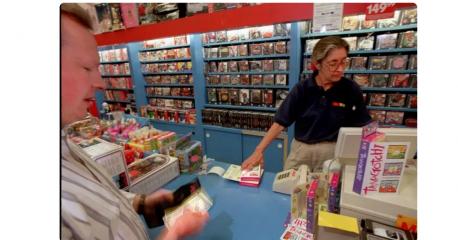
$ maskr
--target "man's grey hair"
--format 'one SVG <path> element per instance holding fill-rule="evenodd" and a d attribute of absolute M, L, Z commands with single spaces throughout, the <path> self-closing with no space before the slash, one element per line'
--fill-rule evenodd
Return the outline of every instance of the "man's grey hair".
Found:
<path fill-rule="evenodd" d="M 93 24 L 91 20 L 91 18 L 88 12 L 82 7 L 79 4 L 75 3 L 64 3 L 60 5 L 60 11 L 61 15 L 66 14 L 71 16 L 79 22 L 90 30 L 94 30 Z"/>

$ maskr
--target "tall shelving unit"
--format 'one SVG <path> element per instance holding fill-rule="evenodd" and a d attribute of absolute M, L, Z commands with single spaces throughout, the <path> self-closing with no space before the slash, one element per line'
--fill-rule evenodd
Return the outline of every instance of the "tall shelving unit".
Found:
<path fill-rule="evenodd" d="M 206 108 L 216 108 L 233 109 L 257 111 L 274 112 L 276 111 L 274 99 L 275 99 L 274 91 L 278 89 L 288 89 L 286 78 L 289 72 L 288 69 L 282 70 L 274 70 L 274 61 L 279 60 L 287 60 L 289 63 L 289 54 L 287 51 L 287 45 L 289 45 L 290 37 L 275 37 L 258 39 L 254 39 L 209 43 L 203 44 L 204 52 L 209 52 L 214 49 L 220 50 L 227 47 L 234 47 L 237 49 L 242 46 L 246 47 L 247 55 L 243 56 L 213 57 L 207 56 L 204 60 L 207 65 L 213 64 L 219 68 L 219 64 L 230 64 L 235 63 L 236 71 L 213 71 L 206 72 L 207 78 L 207 91 L 214 89 L 218 92 L 221 90 L 229 90 L 233 89 L 237 93 L 237 97 L 240 101 L 239 92 L 243 89 L 249 90 L 252 97 L 253 90 L 272 90 L 272 103 L 266 105 L 265 100 L 257 104 L 250 103 L 243 104 L 238 101 L 224 104 L 219 98 L 216 104 L 212 102 L 207 98 Z M 265 43 L 270 44 L 274 50 L 274 44 L 284 44 L 285 49 L 285 53 L 275 53 L 275 50 L 269 54 L 262 53 L 254 56 L 249 50 L 254 45 L 260 46 L 261 50 Z M 263 65 L 257 70 L 251 68 L 250 63 L 259 63 L 265 64 L 269 61 L 272 65 L 271 69 L 266 70 Z M 285 77 L 284 85 L 277 84 L 274 79 L 279 75 Z M 246 69 L 240 71 L 242 63 L 246 63 Z M 223 82 L 222 78 L 231 78 L 231 82 Z M 255 85 L 254 80 L 255 76 L 259 78 L 259 83 Z M 267 84 L 266 77 L 271 78 L 271 83 Z M 250 81 L 241 83 L 243 77 Z M 216 83 L 212 81 L 215 77 L 219 80 Z M 233 84 L 233 78 L 238 79 Z"/>
<path fill-rule="evenodd" d="M 287 92 L 289 88 L 287 83 L 290 64 L 289 60 L 290 30 L 290 24 L 283 24 L 280 31 L 274 31 L 274 25 L 267 26 L 206 33 L 201 34 L 208 39 L 203 43 L 204 53 L 207 98 L 204 107 L 209 114 L 205 113 L 206 117 L 206 124 L 214 124 L 225 127 L 259 130 L 265 131 L 268 126 L 259 126 L 254 118 L 248 116 L 256 115 L 261 116 L 259 121 L 272 121 L 273 114 L 276 110 L 277 95 L 282 92 Z M 211 119 L 212 109 L 223 109 L 219 114 L 230 115 L 229 119 L 237 119 L 233 121 L 223 121 L 215 123 Z M 250 119 L 242 120 L 244 114 Z M 217 118 L 227 118 L 222 115 Z M 261 34 L 261 30 L 268 34 Z"/>
<path fill-rule="evenodd" d="M 146 82 L 145 87 L 147 94 L 146 96 L 150 101 L 155 99 L 194 100 L 192 72 L 191 73 L 192 66 L 190 54 L 190 44 L 171 45 L 170 46 L 147 48 L 139 50 L 139 54 L 144 56 L 140 62 L 142 65 L 142 73 Z M 183 104 L 174 104 L 170 107 L 184 108 Z M 188 108 L 193 108 L 193 101 Z M 169 56 L 170 51 L 173 57 L 169 58 Z M 190 90 L 184 93 L 183 89 Z M 181 54 L 182 56 L 176 57 Z"/>
<path fill-rule="evenodd" d="M 135 86 L 131 72 L 132 68 L 130 61 L 129 51 L 126 45 L 116 45 L 114 46 L 100 47 L 98 48 L 100 60 L 99 71 L 101 72 L 101 76 L 107 87 L 105 88 L 104 92 L 99 92 L 96 97 L 96 100 L 100 110 L 103 102 L 108 103 L 113 110 L 122 110 L 129 104 L 135 113 L 137 110 L 136 100 L 134 90 Z"/>
<path fill-rule="evenodd" d="M 195 112 L 195 98 L 196 94 L 194 84 L 193 64 L 191 50 L 190 35 L 185 36 L 179 36 L 186 39 L 186 43 L 175 44 L 170 42 L 157 46 L 145 46 L 145 42 L 132 43 L 135 48 L 135 61 L 139 65 L 138 74 L 138 79 L 142 88 L 140 91 L 145 95 L 141 98 L 145 101 L 142 106 L 150 105 L 155 110 L 161 114 L 157 116 L 151 114 L 142 120 L 148 121 L 158 128 L 165 130 L 172 130 L 180 134 L 185 134 L 191 132 L 195 133 L 195 124 L 182 121 L 188 111 Z M 172 41 L 174 37 L 166 39 L 157 39 L 147 40 L 151 42 L 165 40 Z M 174 113 L 179 114 L 180 121 L 174 121 Z M 165 111 L 169 115 L 167 120 L 164 115 Z"/>
<path fill-rule="evenodd" d="M 293 50 L 300 47 L 300 41 L 299 28 L 297 23 L 290 23 L 289 32 L 288 36 L 275 37 L 256 39 L 248 39 L 233 41 L 229 41 L 206 43 L 202 43 L 203 61 L 208 66 L 203 68 L 202 75 L 205 84 L 204 87 L 205 94 L 203 108 L 207 109 L 232 110 L 238 113 L 246 112 L 264 114 L 270 114 L 273 116 L 276 110 L 275 103 L 271 107 L 233 104 L 209 101 L 208 89 L 245 89 L 249 90 L 254 89 L 265 89 L 289 91 L 298 81 L 300 68 L 299 67 L 301 57 L 299 52 Z M 232 126 L 210 125 L 206 123 L 202 125 L 204 133 L 204 145 L 209 156 L 228 161 L 235 164 L 239 164 L 250 155 L 265 134 L 265 130 L 255 130 L 239 128 Z M 210 49 L 232 46 L 238 46 L 246 44 L 248 49 L 250 44 L 261 44 L 266 43 L 285 42 L 288 49 L 286 53 L 262 55 L 230 56 L 209 56 Z M 249 61 L 276 60 L 283 59 L 288 61 L 288 69 L 283 71 L 274 70 L 264 71 L 265 69 L 254 71 L 252 69 L 241 71 L 239 67 L 238 71 L 210 71 L 208 64 L 212 62 Z M 289 149 L 289 143 L 292 138 L 294 126 L 292 126 L 285 132 L 280 134 L 278 138 L 274 140 L 265 153 L 266 170 L 278 171 L 282 169 L 283 161 L 286 157 Z M 287 80 L 284 85 L 275 84 L 275 80 L 270 84 L 264 84 L 254 85 L 251 81 L 251 76 L 256 75 L 270 75 L 285 74 Z M 223 83 L 222 81 L 214 82 L 209 79 L 216 75 L 224 75 L 232 77 L 234 75 L 246 75 L 250 76 L 250 82 L 244 84 L 240 81 L 236 83 L 232 82 Z"/>

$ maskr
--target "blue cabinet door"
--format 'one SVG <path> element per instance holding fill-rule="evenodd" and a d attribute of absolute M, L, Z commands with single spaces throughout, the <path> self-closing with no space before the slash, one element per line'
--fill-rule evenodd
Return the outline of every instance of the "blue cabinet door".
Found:
<path fill-rule="evenodd" d="M 165 123 L 155 122 L 153 121 L 152 123 L 155 128 L 165 131 L 171 131 L 175 132 L 179 135 L 184 135 L 189 133 L 192 132 L 194 136 L 195 127 L 191 126 L 182 125 L 170 123 Z"/>
<path fill-rule="evenodd" d="M 278 172 L 283 170 L 283 165 L 284 147 L 283 140 L 275 139 L 264 152 L 264 167 L 265 171 L 272 172 Z M 256 147 L 263 138 L 259 136 L 247 135 L 242 135 L 243 153 L 243 159 L 247 158 L 252 154 Z"/>
<path fill-rule="evenodd" d="M 209 129 L 205 129 L 204 132 L 205 145 L 205 149 L 207 157 L 212 158 L 218 161 L 239 165 L 242 163 L 242 141 L 240 133 L 236 133 L 214 130 Z"/>

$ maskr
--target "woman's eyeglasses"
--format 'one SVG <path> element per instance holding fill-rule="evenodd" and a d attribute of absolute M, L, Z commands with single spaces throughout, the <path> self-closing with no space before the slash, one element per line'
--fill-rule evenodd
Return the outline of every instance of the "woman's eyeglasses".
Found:
<path fill-rule="evenodd" d="M 323 62 L 331 71 L 335 71 L 337 70 L 339 66 L 341 66 L 345 69 L 350 63 L 350 57 L 349 59 L 348 57 L 341 61 L 340 61 Z"/>

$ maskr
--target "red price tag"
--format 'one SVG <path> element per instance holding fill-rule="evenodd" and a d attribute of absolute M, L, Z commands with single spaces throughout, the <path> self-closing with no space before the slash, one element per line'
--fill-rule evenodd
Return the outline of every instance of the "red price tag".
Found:
<path fill-rule="evenodd" d="M 394 3 L 371 3 L 373 4 L 369 4 L 366 8 L 366 20 L 374 20 L 381 19 L 390 18 L 394 17 L 395 5 Z"/>

